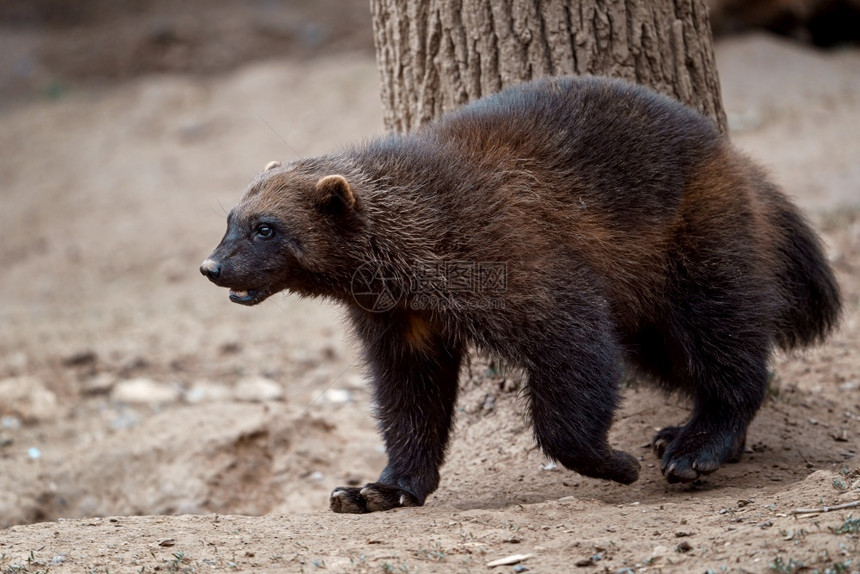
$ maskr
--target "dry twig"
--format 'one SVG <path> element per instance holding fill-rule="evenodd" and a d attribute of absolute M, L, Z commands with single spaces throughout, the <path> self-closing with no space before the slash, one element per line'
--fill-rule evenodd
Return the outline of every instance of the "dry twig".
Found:
<path fill-rule="evenodd" d="M 817 508 L 799 508 L 792 511 L 792 515 L 820 513 L 852 508 L 860 506 L 860 500 L 833 506 L 825 506 Z"/>

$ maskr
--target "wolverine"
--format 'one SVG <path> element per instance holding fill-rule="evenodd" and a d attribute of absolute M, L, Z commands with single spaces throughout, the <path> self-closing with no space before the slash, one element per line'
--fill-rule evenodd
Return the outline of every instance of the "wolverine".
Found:
<path fill-rule="evenodd" d="M 651 441 L 667 482 L 691 482 L 742 455 L 748 428 L 766 394 L 769 359 L 775 347 L 788 350 L 820 342 L 837 324 L 841 306 L 839 289 L 819 239 L 799 211 L 753 162 L 733 148 L 712 121 L 680 103 L 641 86 L 599 77 L 543 78 L 469 103 L 408 135 L 392 134 L 327 155 L 281 164 L 273 162 L 250 184 L 228 218 L 226 235 L 200 269 L 236 303 L 253 306 L 280 290 L 341 301 L 363 349 L 388 462 L 377 481 L 364 486 L 335 488 L 329 502 L 335 512 L 359 513 L 422 505 L 439 484 L 457 398 L 458 373 L 470 345 L 521 369 L 526 377 L 525 396 L 537 444 L 548 457 L 583 475 L 629 484 L 638 479 L 640 464 L 634 456 L 613 448 L 606 439 L 619 403 L 619 382 L 625 369 L 642 374 L 665 390 L 689 396 L 693 411 L 684 425 L 663 427 Z M 482 269 L 503 270 L 487 306 L 479 275 Z M 386 294 L 369 305 L 367 294 Z"/>

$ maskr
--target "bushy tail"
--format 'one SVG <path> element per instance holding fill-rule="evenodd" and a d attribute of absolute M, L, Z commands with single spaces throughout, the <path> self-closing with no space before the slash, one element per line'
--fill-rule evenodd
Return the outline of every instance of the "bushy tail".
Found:
<path fill-rule="evenodd" d="M 820 239 L 799 211 L 783 197 L 776 207 L 776 218 L 782 237 L 779 258 L 778 279 L 783 301 L 782 309 L 776 318 L 776 342 L 784 351 L 821 342 L 836 326 L 840 317 L 842 304 L 839 286 L 825 255 Z"/>

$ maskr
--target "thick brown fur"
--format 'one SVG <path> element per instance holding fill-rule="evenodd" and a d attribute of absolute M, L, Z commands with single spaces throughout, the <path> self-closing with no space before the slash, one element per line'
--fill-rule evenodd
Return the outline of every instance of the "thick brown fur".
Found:
<path fill-rule="evenodd" d="M 618 384 L 624 364 L 647 374 L 666 390 L 686 393 L 694 403 L 688 423 L 662 429 L 652 441 L 668 482 L 691 481 L 741 454 L 748 426 L 761 405 L 766 389 L 768 359 L 775 344 L 787 350 L 821 341 L 836 324 L 840 310 L 840 293 L 819 241 L 798 211 L 755 165 L 732 148 L 711 121 L 669 98 L 621 81 L 586 77 L 538 80 L 471 103 L 409 136 L 392 135 L 333 154 L 273 167 L 254 180 L 229 218 L 227 234 L 200 270 L 242 304 L 254 304 L 281 290 L 342 300 L 364 349 L 389 462 L 377 482 L 361 488 L 337 488 L 330 504 L 338 512 L 364 512 L 421 504 L 436 489 L 451 427 L 461 361 L 467 345 L 477 345 L 522 368 L 528 377 L 527 396 L 538 444 L 549 457 L 584 475 L 629 483 L 637 479 L 640 465 L 632 455 L 611 448 L 606 439 L 618 402 Z"/>

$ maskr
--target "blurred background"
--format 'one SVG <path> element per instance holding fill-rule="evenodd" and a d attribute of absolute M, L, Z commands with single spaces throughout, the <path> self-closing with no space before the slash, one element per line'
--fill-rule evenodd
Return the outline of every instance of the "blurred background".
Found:
<path fill-rule="evenodd" d="M 0 446 L 0 527 L 64 516 L 188 512 L 264 513 L 321 510 L 333 485 L 371 481 L 385 462 L 371 419 L 365 383 L 337 311 L 323 303 L 279 295 L 253 309 L 239 307 L 201 277 L 196 268 L 222 237 L 226 214 L 248 182 L 267 162 L 320 153 L 383 131 L 368 0 L 247 1 L 197 0 L 3 0 L 0 4 Z M 860 26 L 857 0 L 712 1 L 721 83 L 734 142 L 762 162 L 823 230 L 855 311 L 857 298 L 857 209 L 860 204 Z M 845 383 L 859 378 L 855 320 L 833 352 L 832 376 Z M 487 408 L 484 391 L 463 399 L 466 413 Z"/>

